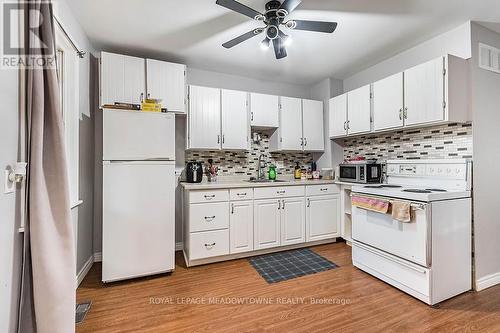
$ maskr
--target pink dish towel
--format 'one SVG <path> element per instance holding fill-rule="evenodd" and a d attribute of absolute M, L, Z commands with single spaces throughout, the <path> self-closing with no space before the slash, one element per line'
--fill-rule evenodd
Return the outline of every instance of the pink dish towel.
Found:
<path fill-rule="evenodd" d="M 372 198 L 361 196 L 359 196 L 353 195 L 351 199 L 352 205 L 353 206 L 368 210 L 386 214 L 389 210 L 390 205 L 389 201 Z"/>

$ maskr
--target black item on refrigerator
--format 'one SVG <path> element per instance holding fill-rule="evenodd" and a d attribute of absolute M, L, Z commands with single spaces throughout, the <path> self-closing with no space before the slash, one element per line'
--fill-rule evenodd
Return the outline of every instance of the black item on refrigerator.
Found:
<path fill-rule="evenodd" d="M 316 162 L 312 162 L 311 165 L 311 171 L 317 171 L 317 166 Z"/>
<path fill-rule="evenodd" d="M 203 168 L 202 163 L 198 162 L 188 162 L 186 166 L 186 181 L 189 183 L 201 183 L 203 178 Z"/>

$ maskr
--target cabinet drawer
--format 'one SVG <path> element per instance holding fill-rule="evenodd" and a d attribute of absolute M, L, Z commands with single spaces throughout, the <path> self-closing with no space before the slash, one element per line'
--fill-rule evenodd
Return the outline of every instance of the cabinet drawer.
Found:
<path fill-rule="evenodd" d="M 229 255 L 229 230 L 219 230 L 217 231 L 211 231 L 195 233 L 190 233 L 190 243 L 189 254 L 190 260 L 194 260 L 225 255 Z"/>
<path fill-rule="evenodd" d="M 212 230 L 225 229 L 229 227 L 229 202 L 222 202 L 220 203 L 196 204 L 191 204 L 189 207 L 189 224 L 190 232 L 208 231 Z"/>
<path fill-rule="evenodd" d="M 339 194 L 340 192 L 340 188 L 338 185 L 334 184 L 327 184 L 323 185 L 316 185 L 306 186 L 306 195 L 309 196 L 324 195 L 335 194 Z"/>
<path fill-rule="evenodd" d="M 280 198 L 283 197 L 296 197 L 305 195 L 305 186 L 289 186 L 287 187 L 276 187 L 258 188 L 254 189 L 254 198 L 257 199 Z"/>
<path fill-rule="evenodd" d="M 430 296 L 430 269 L 416 265 L 402 259 L 355 242 L 352 248 L 352 258 L 354 266 L 368 271 L 386 282 L 395 286 L 407 292 L 420 299 Z"/>
<path fill-rule="evenodd" d="M 189 194 L 189 203 L 199 203 L 214 202 L 229 201 L 229 191 L 227 190 L 214 190 L 212 191 L 190 191 Z"/>
<path fill-rule="evenodd" d="M 240 189 L 231 189 L 230 192 L 230 200 L 233 201 L 251 200 L 253 199 L 253 195 L 254 193 L 252 188 L 244 188 Z"/>

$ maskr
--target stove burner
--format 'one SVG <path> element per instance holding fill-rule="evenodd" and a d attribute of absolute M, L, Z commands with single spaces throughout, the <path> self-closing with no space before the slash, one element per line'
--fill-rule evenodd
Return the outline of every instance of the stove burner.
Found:
<path fill-rule="evenodd" d="M 381 185 L 382 188 L 402 188 L 402 186 L 398 185 Z"/>
<path fill-rule="evenodd" d="M 431 193 L 433 192 L 429 190 L 415 189 L 404 189 L 403 192 L 416 193 Z"/>
<path fill-rule="evenodd" d="M 441 189 L 425 189 L 432 192 L 447 192 L 447 190 Z"/>

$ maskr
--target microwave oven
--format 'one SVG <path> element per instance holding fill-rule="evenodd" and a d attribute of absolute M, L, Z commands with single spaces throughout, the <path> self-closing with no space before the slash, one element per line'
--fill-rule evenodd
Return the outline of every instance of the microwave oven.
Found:
<path fill-rule="evenodd" d="M 376 183 L 382 183 L 382 165 L 375 163 L 361 163 L 359 164 L 339 164 L 339 181 L 357 183 L 371 184 Z"/>

